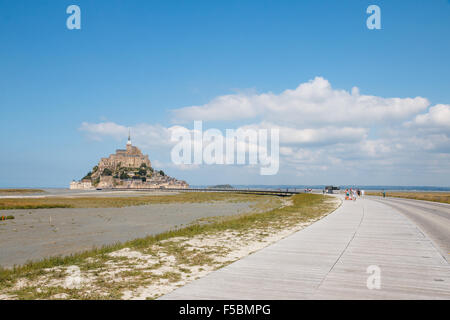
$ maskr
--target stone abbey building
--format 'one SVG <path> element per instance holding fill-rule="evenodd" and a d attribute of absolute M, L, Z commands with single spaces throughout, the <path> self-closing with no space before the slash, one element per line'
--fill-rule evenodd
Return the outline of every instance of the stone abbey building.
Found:
<path fill-rule="evenodd" d="M 80 181 L 73 181 L 70 185 L 70 189 L 93 189 L 98 188 L 102 189 L 125 188 L 134 189 L 155 188 L 187 188 L 190 186 L 184 181 L 167 176 L 163 171 L 157 171 L 152 168 L 148 155 L 144 155 L 138 147 L 132 145 L 130 135 L 125 149 L 118 149 L 115 154 L 111 154 L 108 158 L 102 158 L 98 164 Z"/>
<path fill-rule="evenodd" d="M 127 144 L 125 150 L 121 149 L 117 149 L 115 154 L 111 154 L 108 158 L 102 158 L 98 165 L 99 170 L 103 171 L 106 168 L 113 170 L 115 170 L 121 167 L 130 168 L 139 168 L 143 164 L 150 168 L 151 164 L 148 155 L 143 155 L 141 151 L 138 147 L 132 146 L 130 137 L 129 135 Z"/>

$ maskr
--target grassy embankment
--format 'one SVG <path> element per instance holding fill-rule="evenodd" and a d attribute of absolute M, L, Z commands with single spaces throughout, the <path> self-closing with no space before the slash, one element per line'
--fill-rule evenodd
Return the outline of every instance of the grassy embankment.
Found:
<path fill-rule="evenodd" d="M 45 191 L 40 189 L 0 189 L 0 195 L 7 195 L 26 194 L 32 194 L 41 193 L 45 193 Z"/>
<path fill-rule="evenodd" d="M 450 192 L 396 192 L 392 192 L 386 191 L 386 197 L 395 197 L 411 199 L 419 200 L 423 200 L 450 204 Z M 367 195 L 382 196 L 382 192 L 366 192 Z"/>
<path fill-rule="evenodd" d="M 257 195 L 241 194 L 218 193 L 194 192 L 186 192 L 170 195 L 159 195 L 120 197 L 103 197 L 99 196 L 83 197 L 79 196 L 75 197 L 56 197 L 34 198 L 28 198 L 0 199 L 0 210 L 11 209 L 32 209 L 55 208 L 107 208 L 118 207 L 137 206 L 151 204 L 184 203 L 196 203 L 216 201 L 232 201 L 237 202 L 250 201 L 262 197 Z"/>
<path fill-rule="evenodd" d="M 154 298 L 204 274 L 228 264 L 241 257 L 239 253 L 245 245 L 255 248 L 255 244 L 273 241 L 273 236 L 287 231 L 293 232 L 333 211 L 337 206 L 337 199 L 321 195 L 301 194 L 280 202 L 277 208 L 255 213 L 248 213 L 234 216 L 218 217 L 206 224 L 199 223 L 157 235 L 103 247 L 64 257 L 54 257 L 8 269 L 0 269 L 0 296 L 18 299 L 56 298 L 71 299 L 119 299 L 129 292 L 142 292 L 143 288 L 148 288 L 143 297 Z M 80 269 L 81 275 L 86 280 L 81 286 L 71 288 L 64 285 L 70 269 L 75 267 Z M 131 251 L 134 256 L 116 255 L 124 250 Z M 215 199 L 218 194 L 211 194 Z"/>

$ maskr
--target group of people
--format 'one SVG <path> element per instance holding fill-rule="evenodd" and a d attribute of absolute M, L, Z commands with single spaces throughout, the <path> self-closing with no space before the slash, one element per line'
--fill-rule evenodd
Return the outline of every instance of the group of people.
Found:
<path fill-rule="evenodd" d="M 356 189 L 354 189 L 350 188 L 345 190 L 346 199 L 351 200 L 356 200 L 357 197 L 364 197 L 364 190 Z"/>

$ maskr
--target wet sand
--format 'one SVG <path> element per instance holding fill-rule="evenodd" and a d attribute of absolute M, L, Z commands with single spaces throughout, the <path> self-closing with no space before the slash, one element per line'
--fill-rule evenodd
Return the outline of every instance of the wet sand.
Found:
<path fill-rule="evenodd" d="M 15 193 L 9 194 L 0 192 L 0 198 L 40 198 L 63 197 L 73 198 L 78 197 L 117 197 L 150 196 L 173 195 L 179 193 L 175 191 L 167 191 L 158 189 L 152 190 L 141 191 L 137 190 L 100 190 L 74 190 L 59 188 L 61 189 L 56 188 L 54 189 L 40 189 L 45 192 L 31 193 Z"/>
<path fill-rule="evenodd" d="M 0 221 L 0 266 L 5 267 L 22 264 L 30 260 L 36 260 L 51 256 L 71 254 L 107 244 L 125 241 L 156 234 L 191 223 L 199 218 L 231 215 L 250 211 L 253 203 L 245 202 L 236 203 L 224 202 L 208 203 L 158 204 L 120 208 L 84 208 L 17 210 L 2 210 L 1 215 L 15 215 L 15 220 Z"/>

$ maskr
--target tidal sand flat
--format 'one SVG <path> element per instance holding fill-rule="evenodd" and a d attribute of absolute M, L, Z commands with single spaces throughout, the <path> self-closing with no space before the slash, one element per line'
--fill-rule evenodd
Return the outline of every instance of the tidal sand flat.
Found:
<path fill-rule="evenodd" d="M 66 255 L 101 246 L 156 234 L 190 223 L 198 219 L 216 216 L 227 216 L 251 211 L 251 206 L 255 202 L 238 202 L 216 201 L 212 203 L 179 203 L 157 204 L 116 208 L 65 208 L 21 210 L 2 210 L 0 214 L 13 215 L 15 219 L 0 222 L 0 242 L 2 246 L 0 253 L 0 266 L 5 267 L 22 264 L 30 260 L 36 260 L 57 255 Z"/>
<path fill-rule="evenodd" d="M 209 223 L 197 223 L 172 231 L 88 251 L 63 258 L 53 258 L 26 265 L 13 269 L 0 269 L 0 299 L 154 299 L 190 282 L 267 246 L 311 224 L 334 210 L 340 204 L 340 200 L 334 197 L 310 194 L 300 194 L 286 198 L 281 198 L 258 196 L 257 203 L 251 212 L 207 219 Z"/>
<path fill-rule="evenodd" d="M 53 195 L 13 196 L 0 196 L 0 210 L 19 209 L 38 209 L 61 208 L 108 208 L 127 207 L 154 204 L 183 203 L 200 203 L 220 201 L 237 202 L 253 201 L 257 199 L 261 199 L 261 196 L 244 194 L 232 194 L 221 192 L 182 192 L 178 193 L 153 191 L 149 192 L 129 191 L 120 192 L 122 191 L 102 192 L 98 193 L 94 192 L 78 192 L 62 195 Z"/>
<path fill-rule="evenodd" d="M 53 189 L 0 189 L 0 199 L 17 199 L 24 198 L 22 199 L 33 198 L 53 198 L 62 197 L 69 198 L 92 197 L 119 197 L 142 196 L 165 196 L 174 195 L 178 193 L 174 191 L 155 190 L 149 191 L 140 191 L 132 190 L 128 191 L 96 190 L 73 190 L 61 188 L 55 188 Z"/>

